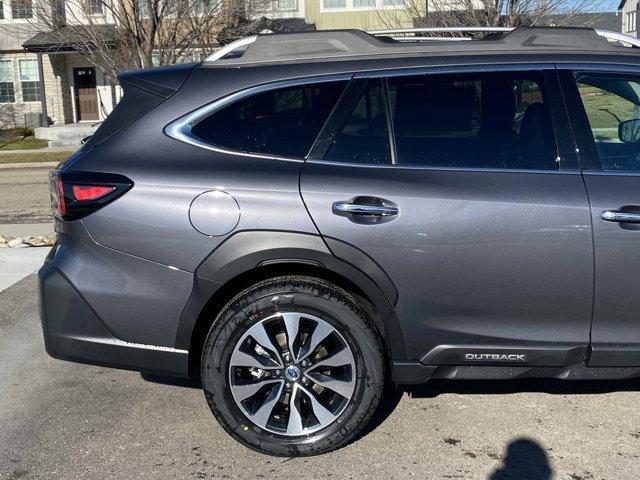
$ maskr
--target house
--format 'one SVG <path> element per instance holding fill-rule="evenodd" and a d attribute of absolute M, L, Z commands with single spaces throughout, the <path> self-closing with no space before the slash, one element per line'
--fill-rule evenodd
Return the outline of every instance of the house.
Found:
<path fill-rule="evenodd" d="M 638 37 L 637 24 L 638 12 L 640 9 L 640 1 L 636 0 L 621 0 L 617 10 L 621 13 L 621 23 L 622 25 L 621 32 L 634 37 Z"/>
<path fill-rule="evenodd" d="M 32 128 L 42 125 L 56 125 L 83 122 L 98 122 L 105 118 L 117 102 L 117 89 L 103 78 L 102 74 L 85 58 L 74 50 L 73 42 L 62 45 L 52 36 L 46 34 L 38 23 L 35 3 L 30 0 L 5 0 L 0 3 L 0 128 L 13 128 L 25 125 Z M 93 2 L 91 13 L 105 24 L 105 35 L 109 35 L 110 22 L 102 8 L 101 2 Z M 72 12 L 71 17 L 78 18 L 78 12 Z M 77 25 L 67 25 L 71 32 Z"/>

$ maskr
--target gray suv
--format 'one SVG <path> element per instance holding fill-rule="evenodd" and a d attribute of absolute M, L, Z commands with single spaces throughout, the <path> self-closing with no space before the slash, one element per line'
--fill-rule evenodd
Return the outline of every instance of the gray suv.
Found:
<path fill-rule="evenodd" d="M 41 316 L 47 350 L 51 357 L 199 380 L 216 420 L 236 439 L 254 449 L 276 455 L 310 455 L 329 451 L 352 441 L 373 416 L 387 383 L 416 384 L 432 378 L 450 379 L 544 377 L 568 379 L 623 378 L 640 374 L 640 111 L 640 58 L 637 39 L 586 29 L 517 28 L 466 41 L 370 34 L 359 31 L 332 31 L 250 37 L 222 49 L 201 63 L 122 73 L 123 100 L 89 141 L 50 175 L 58 241 L 39 273 Z"/>

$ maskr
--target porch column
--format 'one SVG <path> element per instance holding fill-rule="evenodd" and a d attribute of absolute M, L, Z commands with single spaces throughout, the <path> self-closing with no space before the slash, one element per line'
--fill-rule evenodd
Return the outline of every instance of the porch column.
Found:
<path fill-rule="evenodd" d="M 39 75 L 39 79 L 41 94 L 41 107 L 42 111 L 41 124 L 42 127 L 47 127 L 49 126 L 45 86 L 43 66 L 42 53 L 37 53 L 37 62 Z"/>

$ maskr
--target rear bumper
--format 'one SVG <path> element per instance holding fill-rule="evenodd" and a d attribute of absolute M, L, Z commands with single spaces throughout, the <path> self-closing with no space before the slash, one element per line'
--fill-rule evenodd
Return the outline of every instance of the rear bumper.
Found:
<path fill-rule="evenodd" d="M 49 257 L 38 273 L 39 289 L 39 306 L 46 350 L 48 354 L 54 358 L 70 361 L 138 371 L 162 375 L 185 377 L 189 377 L 188 360 L 188 351 L 165 347 L 126 342 L 117 338 L 107 327 Z"/>

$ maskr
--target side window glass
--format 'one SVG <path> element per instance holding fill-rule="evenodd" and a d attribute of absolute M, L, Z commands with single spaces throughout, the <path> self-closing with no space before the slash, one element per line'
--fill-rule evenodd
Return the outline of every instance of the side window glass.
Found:
<path fill-rule="evenodd" d="M 611 76 L 599 74 L 576 73 L 576 79 L 579 93 L 587 115 L 603 170 L 624 171 L 640 171 L 640 87 L 639 80 L 617 76 Z"/>
<path fill-rule="evenodd" d="M 218 111 L 196 124 L 192 129 L 192 134 L 211 145 L 227 149 L 253 153 L 296 158 L 302 158 L 306 156 L 328 116 L 345 86 L 347 82 L 329 82 L 322 84 L 305 85 L 268 91 L 239 101 Z"/>
<path fill-rule="evenodd" d="M 389 78 L 389 95 L 395 135 L 398 164 L 471 168 L 503 168 L 553 170 L 557 169 L 555 139 L 548 106 L 544 100 L 541 79 L 537 73 L 506 72 L 481 74 L 431 75 Z"/>
<path fill-rule="evenodd" d="M 326 160 L 354 163 L 381 164 L 387 164 L 391 163 L 389 135 L 385 110 L 383 91 L 380 80 L 370 80 L 363 94 L 348 118 L 340 134 L 336 139 L 325 156 Z"/>

